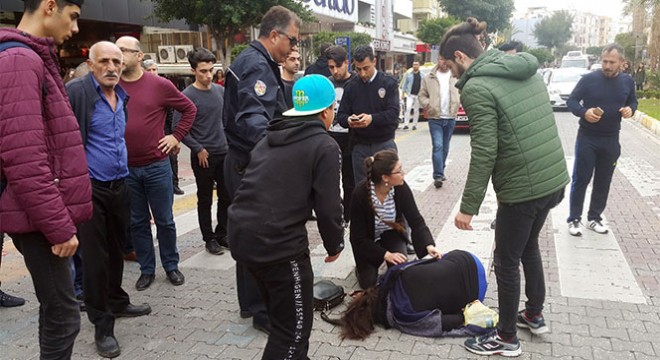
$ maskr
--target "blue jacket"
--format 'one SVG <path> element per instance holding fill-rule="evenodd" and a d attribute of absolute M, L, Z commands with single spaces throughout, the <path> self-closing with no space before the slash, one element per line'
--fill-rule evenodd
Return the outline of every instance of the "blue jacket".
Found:
<path fill-rule="evenodd" d="M 236 58 L 227 72 L 225 83 L 223 122 L 229 148 L 229 154 L 235 157 L 245 166 L 249 160 L 249 153 L 264 135 L 269 121 L 280 117 L 287 108 L 283 92 L 284 86 L 280 74 L 279 65 L 272 58 L 266 49 L 259 41 L 255 40 Z"/>
<path fill-rule="evenodd" d="M 402 86 L 402 91 L 404 94 L 409 95 L 412 89 L 413 84 L 414 80 L 414 71 L 410 71 L 410 72 L 405 74 L 404 80 Z M 421 72 L 419 76 L 422 76 Z M 421 83 L 420 81 L 420 85 L 421 87 Z"/>

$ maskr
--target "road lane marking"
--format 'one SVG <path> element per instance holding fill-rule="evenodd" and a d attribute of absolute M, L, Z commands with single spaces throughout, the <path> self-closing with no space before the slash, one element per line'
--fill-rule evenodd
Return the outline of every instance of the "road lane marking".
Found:
<path fill-rule="evenodd" d="M 580 238 L 569 235 L 566 220 L 569 213 L 569 205 L 570 187 L 566 192 L 566 198 L 556 207 L 551 212 L 553 226 L 561 295 L 567 297 L 625 302 L 632 303 L 645 304 L 646 300 L 628 264 L 612 229 L 606 234 L 598 234 L 584 227 Z M 584 210 L 588 210 L 591 188 L 589 187 L 585 199 Z M 573 169 L 573 157 L 567 157 L 568 168 Z"/>
<path fill-rule="evenodd" d="M 454 216 L 460 211 L 460 197 L 442 228 L 436 239 L 436 248 L 445 253 L 452 250 L 459 249 L 467 251 L 477 256 L 482 262 L 485 269 L 489 270 L 493 258 L 494 236 L 494 230 L 490 229 L 490 224 L 495 218 L 497 210 L 497 202 L 495 193 L 490 183 L 479 212 L 481 215 L 473 217 L 471 224 L 473 228 L 473 231 L 459 230 L 454 224 Z"/>

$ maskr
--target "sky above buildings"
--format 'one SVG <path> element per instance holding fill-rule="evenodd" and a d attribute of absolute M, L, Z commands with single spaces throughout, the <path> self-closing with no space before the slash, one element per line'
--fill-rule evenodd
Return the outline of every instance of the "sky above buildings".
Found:
<path fill-rule="evenodd" d="M 591 1 L 569 0 L 554 0 L 550 2 L 546 0 L 515 0 L 515 4 L 516 10 L 514 14 L 523 14 L 528 7 L 545 6 L 552 10 L 573 9 L 585 12 L 589 12 L 598 15 L 604 15 L 616 19 L 622 17 L 622 11 L 623 5 L 621 0 L 605 0 Z"/>

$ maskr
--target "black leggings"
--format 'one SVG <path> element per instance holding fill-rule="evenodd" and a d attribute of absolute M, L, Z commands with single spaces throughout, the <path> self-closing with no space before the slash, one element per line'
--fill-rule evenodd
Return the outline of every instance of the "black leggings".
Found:
<path fill-rule="evenodd" d="M 376 266 L 362 259 L 358 256 L 356 256 L 356 273 L 360 287 L 363 289 L 376 285 L 378 277 L 378 269 L 380 265 Z M 381 247 L 390 252 L 406 254 L 406 249 L 407 241 L 404 236 L 394 230 L 388 230 L 381 235 L 381 240 L 377 242 Z M 393 265 L 389 263 L 386 263 L 388 267 Z"/>

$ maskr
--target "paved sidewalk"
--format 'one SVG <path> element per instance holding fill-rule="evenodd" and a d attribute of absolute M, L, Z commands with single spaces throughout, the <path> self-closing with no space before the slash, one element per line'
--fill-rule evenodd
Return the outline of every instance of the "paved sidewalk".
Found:
<path fill-rule="evenodd" d="M 616 248 L 596 249 L 588 260 L 613 253 L 620 255 L 632 277 L 631 291 L 639 289 L 642 303 L 610 300 L 608 284 L 602 284 L 604 290 L 585 299 L 566 294 L 571 291 L 562 275 L 575 270 L 559 265 L 565 256 L 558 244 L 566 240 L 567 230 L 561 213 L 549 218 L 540 239 L 546 272 L 547 296 L 545 314 L 551 333 L 541 336 L 532 336 L 526 331 L 519 332 L 523 350 L 522 359 L 659 359 L 660 353 L 660 268 L 660 140 L 638 124 L 624 122 L 621 136 L 622 154 L 614 179 L 606 213 Z M 157 269 L 155 285 L 143 292 L 136 292 L 133 285 L 140 273 L 136 263 L 127 263 L 123 284 L 135 303 L 149 302 L 155 311 L 149 316 L 131 319 L 118 319 L 115 332 L 123 351 L 120 359 L 260 359 L 267 337 L 251 327 L 251 320 L 238 317 L 233 264 L 229 254 L 212 256 L 205 253 L 200 233 L 195 224 L 193 198 L 178 197 L 177 226 L 182 233 L 179 238 L 182 266 L 187 281 L 183 286 L 173 287 L 167 281 L 162 269 Z M 398 131 L 397 142 L 406 173 L 406 179 L 414 190 L 417 202 L 439 246 L 472 246 L 485 254 L 482 258 L 486 263 L 493 238 L 488 226 L 494 215 L 493 199 L 488 200 L 475 222 L 475 232 L 457 232 L 452 225 L 468 169 L 469 153 L 469 135 L 457 133 L 452 140 L 447 169 L 448 180 L 441 189 L 435 189 L 428 175 L 430 163 L 430 139 L 426 123 L 420 123 L 417 131 Z M 462 346 L 464 339 L 436 339 L 415 337 L 380 328 L 365 341 L 341 340 L 335 327 L 322 321 L 316 312 L 309 354 L 312 359 L 400 360 L 465 359 L 481 358 L 468 353 Z M 3 290 L 25 297 L 28 301 L 24 307 L 0 310 L 0 359 L 38 359 L 37 325 L 38 306 L 27 271 L 11 242 L 7 242 L 0 275 Z M 315 266 L 317 275 L 329 278 L 349 289 L 356 288 L 356 280 L 352 272 L 351 254 L 347 250 L 336 267 Z M 568 162 L 572 157 L 578 121 L 569 113 L 555 113 Z M 92 326 L 82 313 L 82 327 L 74 349 L 74 359 L 95 359 Z M 308 225 L 313 259 L 324 256 L 315 223 L 311 221 Z M 623 270 L 600 265 L 582 274 L 594 279 L 617 275 Z M 496 309 L 497 288 L 494 275 L 490 273 L 486 304 Z M 194 194 L 191 178 L 186 178 L 187 195 Z M 336 317 L 343 306 L 331 312 Z M 189 155 L 181 155 L 180 160 L 189 159 Z M 184 164 L 180 174 L 187 174 Z M 603 240 L 589 234 L 594 241 Z"/>

